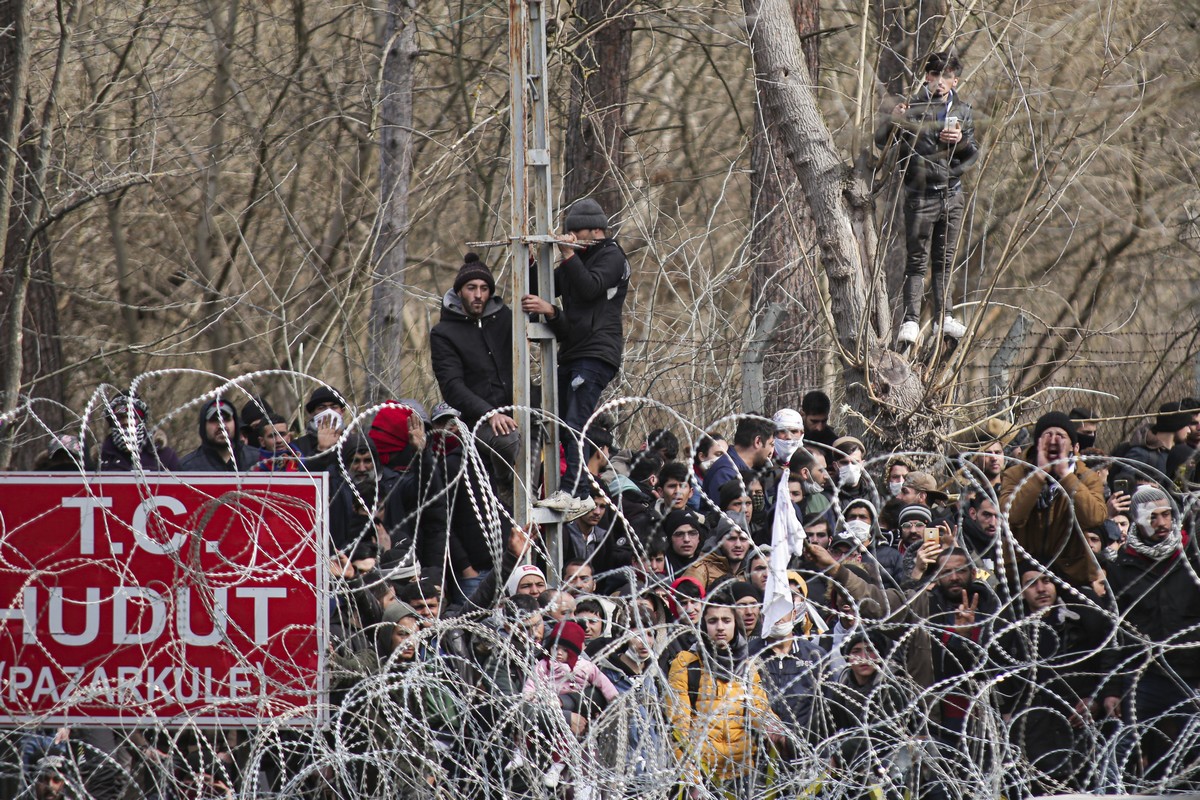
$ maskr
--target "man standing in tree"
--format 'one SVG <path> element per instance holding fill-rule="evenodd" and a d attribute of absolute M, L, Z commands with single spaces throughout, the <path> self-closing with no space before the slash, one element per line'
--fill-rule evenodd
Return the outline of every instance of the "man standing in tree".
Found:
<path fill-rule="evenodd" d="M 561 485 L 568 495 L 586 499 L 592 488 L 587 480 L 580 480 L 580 450 L 577 439 L 598 404 L 601 393 L 620 370 L 624 345 L 622 318 L 623 303 L 629 287 L 630 269 L 625 253 L 608 233 L 609 219 L 596 200 L 587 197 L 572 204 L 563 218 L 564 236 L 560 236 L 563 261 L 555 271 L 551 295 L 561 298 L 561 308 L 536 295 L 526 295 L 521 302 L 522 311 L 544 315 L 560 346 L 558 372 L 559 414 L 564 424 L 562 436 L 567 466 Z M 568 510 L 571 505 L 567 497 L 547 498 L 541 505 Z"/>
<path fill-rule="evenodd" d="M 933 319 L 943 335 L 958 340 L 965 332 L 965 326 L 953 317 L 946 305 L 948 277 L 952 269 L 965 206 L 960 176 L 978 159 L 979 149 L 974 138 L 973 114 L 970 106 L 960 101 L 956 91 L 962 66 L 957 57 L 948 52 L 932 54 L 926 62 L 925 83 L 911 102 L 898 102 L 876 132 L 876 145 L 883 149 L 894 134 L 899 150 L 899 163 L 904 173 L 906 262 L 903 290 L 903 321 L 897 337 L 897 347 L 905 349 L 913 345 L 918 337 L 926 271 L 932 261 Z"/>

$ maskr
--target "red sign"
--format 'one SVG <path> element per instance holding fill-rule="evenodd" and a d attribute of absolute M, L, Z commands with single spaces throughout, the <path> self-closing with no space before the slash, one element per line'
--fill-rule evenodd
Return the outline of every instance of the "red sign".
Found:
<path fill-rule="evenodd" d="M 251 724 L 270 717 L 278 724 L 312 725 L 323 721 L 325 705 L 324 659 L 327 637 L 326 476 L 174 474 L 90 476 L 0 473 L 0 723 L 36 721 L 46 724 L 158 723 Z"/>

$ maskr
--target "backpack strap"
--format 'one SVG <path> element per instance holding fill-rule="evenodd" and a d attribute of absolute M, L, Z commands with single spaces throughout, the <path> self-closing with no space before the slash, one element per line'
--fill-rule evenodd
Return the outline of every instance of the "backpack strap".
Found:
<path fill-rule="evenodd" d="M 693 712 L 695 712 L 697 704 L 702 671 L 702 665 L 699 659 L 689 662 L 687 667 L 688 673 L 687 677 L 688 693 L 691 707 Z"/>

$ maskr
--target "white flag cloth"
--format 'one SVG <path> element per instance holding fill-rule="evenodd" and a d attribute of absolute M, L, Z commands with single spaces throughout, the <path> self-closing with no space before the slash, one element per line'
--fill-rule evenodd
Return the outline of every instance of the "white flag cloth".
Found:
<path fill-rule="evenodd" d="M 793 554 L 802 552 L 806 536 L 801 522 L 798 518 L 788 491 L 789 470 L 784 468 L 776 492 L 769 570 L 765 590 L 762 631 L 768 631 L 793 609 L 793 599 L 786 573 Z"/>

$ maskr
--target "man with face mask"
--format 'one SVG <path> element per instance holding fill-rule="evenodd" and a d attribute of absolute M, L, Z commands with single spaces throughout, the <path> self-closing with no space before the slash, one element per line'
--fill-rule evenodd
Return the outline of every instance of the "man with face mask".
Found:
<path fill-rule="evenodd" d="M 865 447 L 862 441 L 852 436 L 843 436 L 835 441 L 831 453 L 833 460 L 831 472 L 835 471 L 836 492 L 839 504 L 844 508 L 854 500 L 859 499 L 868 500 L 875 509 L 881 505 L 879 494 L 872 479 L 864 467 Z"/>
<path fill-rule="evenodd" d="M 135 470 L 134 460 L 136 455 L 139 469 L 145 471 L 177 471 L 181 464 L 174 450 L 168 447 L 158 448 L 151 439 L 147 423 L 148 405 L 135 395 L 119 395 L 105 403 L 105 415 L 109 421 L 110 430 L 100 447 L 99 470 L 107 472 L 127 472 Z"/>
<path fill-rule="evenodd" d="M 805 517 L 826 510 L 832 503 L 832 488 L 824 454 L 819 448 L 808 448 L 803 446 L 796 449 L 789 462 L 789 475 L 800 477 L 804 497 L 802 510 Z"/>
<path fill-rule="evenodd" d="M 200 446 L 181 460 L 180 471 L 191 472 L 201 471 L 234 472 L 247 470 L 257 462 L 259 453 L 242 443 L 238 435 L 239 423 L 237 411 L 231 403 L 218 397 L 202 405 L 199 415 Z"/>
<path fill-rule="evenodd" d="M 776 428 L 773 442 L 774 460 L 779 467 L 786 466 L 795 450 L 802 445 L 804 436 L 804 418 L 796 410 L 789 408 L 779 409 L 773 416 L 772 421 Z"/>
<path fill-rule="evenodd" d="M 1175 745 L 1185 728 L 1200 712 L 1200 590 L 1194 577 L 1200 569 L 1200 554 L 1190 532 L 1183 529 L 1175 503 L 1162 489 L 1153 485 L 1141 485 L 1133 495 L 1130 511 L 1133 521 L 1126 543 L 1106 572 L 1123 622 L 1124 634 L 1119 648 L 1110 648 L 1106 666 L 1114 677 L 1102 692 L 1105 715 L 1116 718 L 1136 716 L 1137 724 L 1151 726 L 1140 740 L 1148 762 L 1146 779 L 1154 780 L 1162 775 L 1169 752 L 1191 764 L 1194 755 L 1181 752 Z M 1171 643 L 1160 649 L 1144 643 Z"/>

